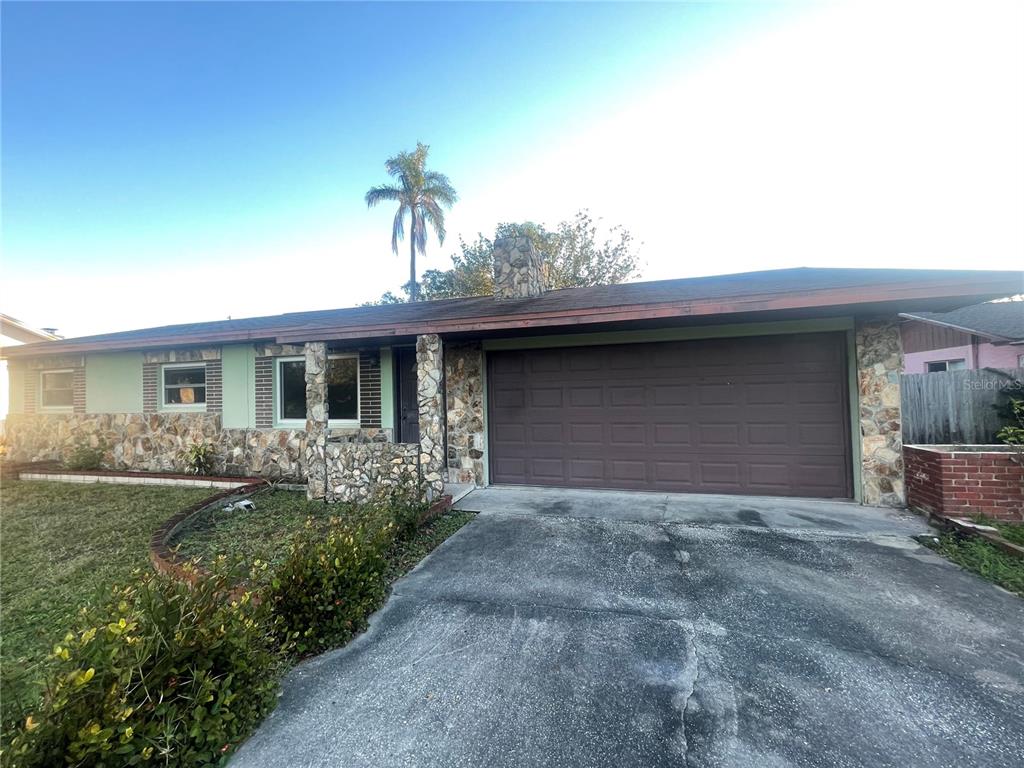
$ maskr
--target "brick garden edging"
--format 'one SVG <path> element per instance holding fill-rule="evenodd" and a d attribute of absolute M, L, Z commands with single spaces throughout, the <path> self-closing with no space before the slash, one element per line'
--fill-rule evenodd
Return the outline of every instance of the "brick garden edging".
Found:
<path fill-rule="evenodd" d="M 151 537 L 149 545 L 150 564 L 159 572 L 194 584 L 198 577 L 205 572 L 201 569 L 187 569 L 183 566 L 188 562 L 180 559 L 175 551 L 169 547 L 168 543 L 179 528 L 192 517 L 229 497 L 239 495 L 249 495 L 261 489 L 271 487 L 266 481 L 259 481 L 218 492 L 175 514 L 158 527 Z"/>
<path fill-rule="evenodd" d="M 907 503 L 910 508 L 940 517 L 982 515 L 1006 521 L 1024 521 L 1024 468 L 1014 452 L 1005 446 L 974 446 L 908 445 L 903 448 L 906 475 Z"/>

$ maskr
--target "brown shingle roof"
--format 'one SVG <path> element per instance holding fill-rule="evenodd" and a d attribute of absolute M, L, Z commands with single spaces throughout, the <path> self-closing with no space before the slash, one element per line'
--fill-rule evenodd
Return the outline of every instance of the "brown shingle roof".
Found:
<path fill-rule="evenodd" d="M 532 327 L 544 327 L 545 317 L 587 315 L 617 319 L 624 309 L 672 305 L 666 311 L 677 316 L 696 313 L 692 305 L 702 303 L 701 315 L 727 311 L 724 306 L 750 301 L 750 309 L 765 308 L 753 303 L 767 298 L 790 307 L 829 305 L 822 297 L 831 292 L 842 292 L 835 304 L 852 305 L 851 297 L 860 296 L 862 301 L 897 299 L 904 292 L 918 296 L 964 296 L 971 302 L 1024 290 L 1024 272 L 798 268 L 724 275 L 555 290 L 533 299 L 499 300 L 486 296 L 413 303 L 323 310 L 239 319 L 174 325 L 74 338 L 4 350 L 4 354 L 14 356 L 109 348 L 143 348 L 150 344 L 187 344 L 284 338 L 297 340 L 310 331 L 309 339 L 318 338 L 315 329 L 356 339 L 365 329 L 365 336 L 379 335 L 382 329 L 397 329 L 409 333 L 468 328 L 485 319 L 490 327 L 519 327 L 520 318 L 531 317 Z"/>

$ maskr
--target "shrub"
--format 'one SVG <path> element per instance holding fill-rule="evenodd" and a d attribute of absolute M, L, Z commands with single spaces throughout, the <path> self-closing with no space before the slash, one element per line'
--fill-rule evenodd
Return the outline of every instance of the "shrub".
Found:
<path fill-rule="evenodd" d="M 186 473 L 197 475 L 207 475 L 212 472 L 216 456 L 216 451 L 214 445 L 207 443 L 194 443 L 188 448 L 179 452 L 178 459 L 184 465 Z"/>
<path fill-rule="evenodd" d="M 148 574 L 131 586 L 112 589 L 106 601 L 83 609 L 76 627 L 54 649 L 43 702 L 20 726 L 3 756 L 4 765 L 33 767 L 72 764 L 78 766 L 154 764 L 174 766 L 210 765 L 220 763 L 274 705 L 280 657 L 267 608 L 256 605 L 248 593 L 232 598 L 229 591 L 233 579 L 225 571 L 199 578 L 193 586 L 167 576 Z"/>
<path fill-rule="evenodd" d="M 268 601 L 278 621 L 276 625 L 281 637 L 295 654 L 306 655 L 342 644 L 365 627 L 367 617 L 383 601 L 386 591 L 383 575 L 387 565 L 386 552 L 394 541 L 396 530 L 393 523 L 377 524 L 374 520 L 355 527 L 332 518 L 326 531 L 312 519 L 307 520 L 305 528 L 290 541 L 287 557 L 272 576 L 268 592 Z"/>
<path fill-rule="evenodd" d="M 382 525 L 394 523 L 397 539 L 407 540 L 413 537 L 427 513 L 430 504 L 423 500 L 425 495 L 420 487 L 393 487 L 379 489 L 367 503 L 357 508 L 355 512 L 369 521 Z"/>
<path fill-rule="evenodd" d="M 67 469 L 79 471 L 99 470 L 104 468 L 105 461 L 106 445 L 101 440 L 95 448 L 83 442 L 77 443 L 63 463 Z"/>

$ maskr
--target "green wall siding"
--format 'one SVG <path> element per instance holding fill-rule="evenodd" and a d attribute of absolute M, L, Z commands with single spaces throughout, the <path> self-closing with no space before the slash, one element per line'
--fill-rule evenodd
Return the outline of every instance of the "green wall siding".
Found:
<path fill-rule="evenodd" d="M 25 408 L 25 372 L 23 368 L 19 367 L 13 367 L 7 366 L 9 389 L 9 394 L 8 413 L 23 413 Z"/>
<path fill-rule="evenodd" d="M 251 344 L 223 346 L 222 351 L 222 423 L 225 428 L 255 428 L 256 421 L 255 404 L 255 349 Z"/>
<path fill-rule="evenodd" d="M 383 346 L 380 350 L 381 411 L 381 428 L 386 429 L 394 429 L 394 382 L 392 348 Z"/>
<path fill-rule="evenodd" d="M 87 354 L 85 363 L 86 413 L 141 413 L 143 409 L 143 355 L 137 352 Z"/>

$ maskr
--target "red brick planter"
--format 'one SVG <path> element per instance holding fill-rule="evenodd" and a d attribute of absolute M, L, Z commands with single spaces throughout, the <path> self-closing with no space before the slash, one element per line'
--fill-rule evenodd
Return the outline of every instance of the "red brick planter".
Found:
<path fill-rule="evenodd" d="M 1011 521 L 1024 521 L 1024 467 L 1019 462 L 1019 455 L 1007 446 L 905 445 L 904 450 L 907 504 L 913 509 L 940 516 L 966 516 L 982 514 L 992 518 Z"/>

